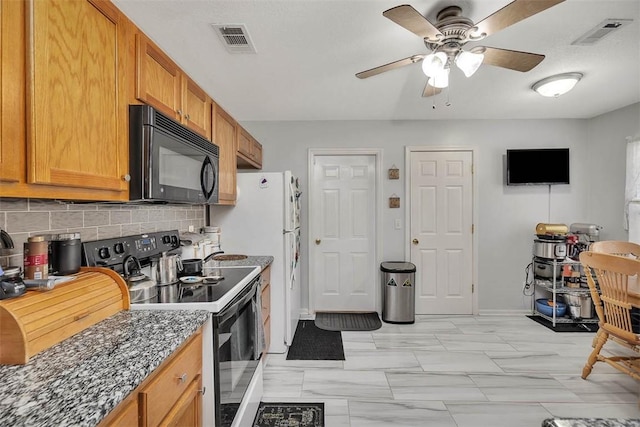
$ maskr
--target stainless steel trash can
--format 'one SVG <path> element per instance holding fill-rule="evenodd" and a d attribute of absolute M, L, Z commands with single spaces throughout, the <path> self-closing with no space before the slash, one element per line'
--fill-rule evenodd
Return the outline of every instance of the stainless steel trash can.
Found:
<path fill-rule="evenodd" d="M 380 269 L 382 273 L 383 299 L 382 320 L 388 323 L 415 323 L 415 288 L 414 286 L 416 267 L 413 263 L 400 261 L 389 261 L 381 263 Z"/>

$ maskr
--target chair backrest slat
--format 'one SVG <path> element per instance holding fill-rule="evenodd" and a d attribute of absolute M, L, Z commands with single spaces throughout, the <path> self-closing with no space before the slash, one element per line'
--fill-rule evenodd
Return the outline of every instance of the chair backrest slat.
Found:
<path fill-rule="evenodd" d="M 608 325 L 628 333 L 632 333 L 631 308 L 629 293 L 629 278 L 637 279 L 640 274 L 640 261 L 630 257 L 590 251 L 580 253 L 580 260 L 584 268 L 591 293 L 601 325 L 606 327 Z M 600 287 L 601 297 L 600 295 L 596 286 Z M 614 245 L 608 245 L 609 250 Z M 594 279 L 594 275 L 597 280 L 597 286 Z"/>

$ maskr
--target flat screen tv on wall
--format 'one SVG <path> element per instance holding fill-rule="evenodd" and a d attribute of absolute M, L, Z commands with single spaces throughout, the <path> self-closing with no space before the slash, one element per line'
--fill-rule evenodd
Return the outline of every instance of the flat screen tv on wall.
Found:
<path fill-rule="evenodd" d="M 507 185 L 543 185 L 566 184 L 570 184 L 570 171 L 569 148 L 550 148 L 548 149 L 508 149 L 506 157 L 507 168 L 506 175 Z"/>

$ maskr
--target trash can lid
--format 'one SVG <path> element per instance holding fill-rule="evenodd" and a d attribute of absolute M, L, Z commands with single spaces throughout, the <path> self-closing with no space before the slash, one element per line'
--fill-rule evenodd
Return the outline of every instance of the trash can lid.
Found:
<path fill-rule="evenodd" d="M 382 262 L 380 267 L 381 271 L 385 272 L 396 273 L 412 273 L 416 272 L 416 267 L 413 263 L 409 262 L 401 261 L 388 261 L 386 262 Z"/>

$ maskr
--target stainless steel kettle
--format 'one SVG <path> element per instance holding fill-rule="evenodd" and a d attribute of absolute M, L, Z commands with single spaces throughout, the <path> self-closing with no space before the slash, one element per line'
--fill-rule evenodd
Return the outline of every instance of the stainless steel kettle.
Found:
<path fill-rule="evenodd" d="M 157 299 L 157 289 L 156 282 L 141 272 L 141 266 L 139 261 L 135 256 L 128 255 L 123 262 L 123 270 L 126 282 L 129 288 L 130 302 L 132 303 L 155 302 Z M 133 268 L 129 267 L 132 262 L 133 264 Z"/>
<path fill-rule="evenodd" d="M 151 263 L 151 279 L 155 281 L 159 285 L 171 284 L 178 281 L 178 273 L 183 270 L 182 260 L 180 256 L 175 254 L 170 255 L 165 252 L 163 252 L 161 257 L 153 259 Z"/>

